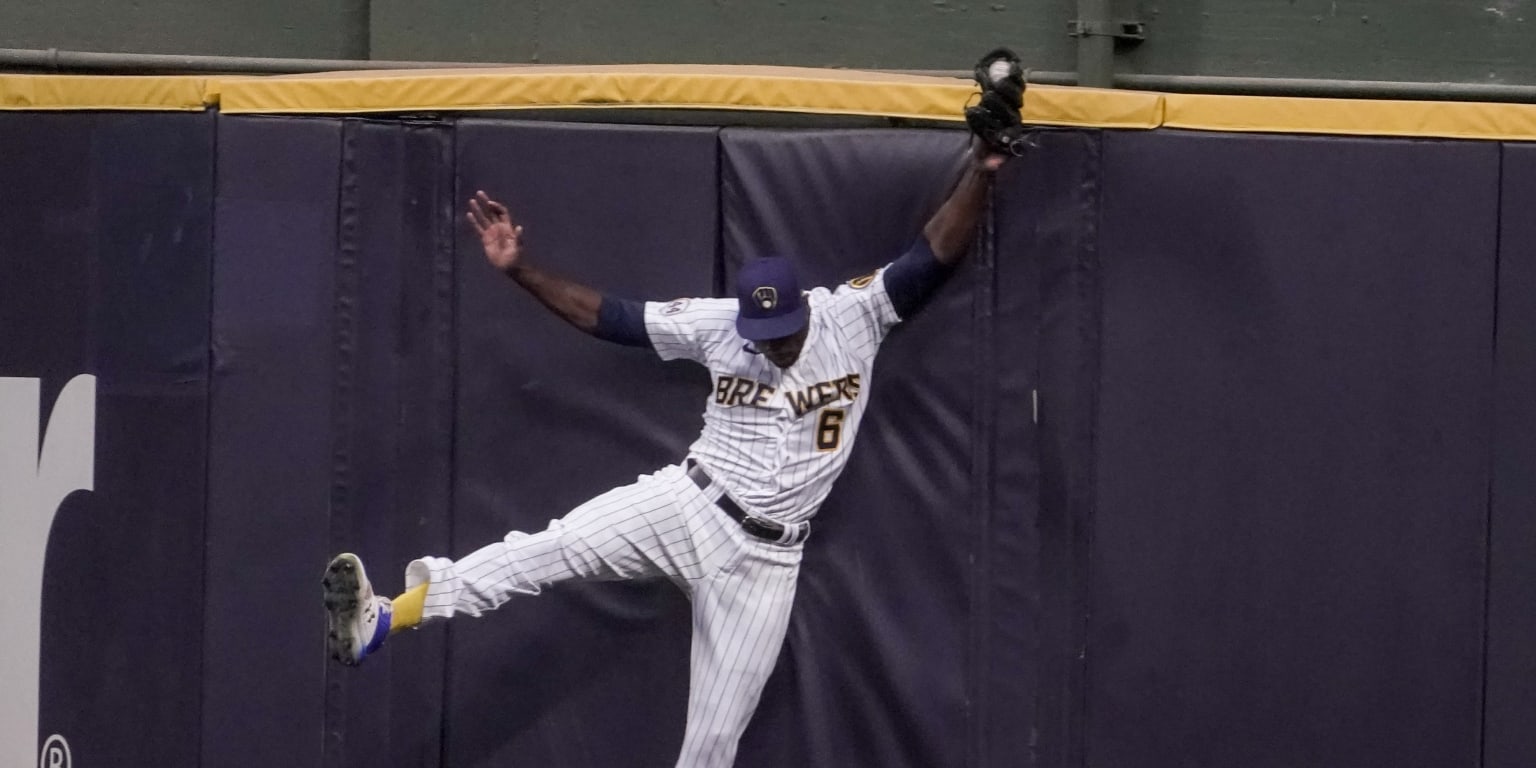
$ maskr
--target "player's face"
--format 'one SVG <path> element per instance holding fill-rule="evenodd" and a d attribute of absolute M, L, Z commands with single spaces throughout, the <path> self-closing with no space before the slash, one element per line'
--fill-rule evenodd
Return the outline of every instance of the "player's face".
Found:
<path fill-rule="evenodd" d="M 808 334 L 808 325 L 795 334 L 785 337 L 756 343 L 756 347 L 763 355 L 767 359 L 776 366 L 782 369 L 788 368 L 796 362 L 799 357 Z"/>

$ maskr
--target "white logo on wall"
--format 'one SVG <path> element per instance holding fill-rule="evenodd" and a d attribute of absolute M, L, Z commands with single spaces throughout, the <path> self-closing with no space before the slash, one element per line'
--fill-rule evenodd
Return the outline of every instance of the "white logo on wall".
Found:
<path fill-rule="evenodd" d="M 60 735 L 52 735 L 45 741 L 39 756 L 39 768 L 71 768 L 72 758 L 67 741 Z"/>
<path fill-rule="evenodd" d="M 78 375 L 63 387 L 48 414 L 46 432 L 41 433 L 44 411 L 40 401 L 41 383 L 39 379 L 0 377 L 0 524 L 7 532 L 0 540 L 0 584 L 6 585 L 1 602 L 6 618 L 0 625 L 0 689 L 7 693 L 0 697 L 0 766 L 31 765 L 38 736 L 42 586 L 48 538 L 59 504 L 75 490 L 94 490 L 96 379 L 91 375 Z M 43 744 L 35 759 L 40 768 L 69 768 L 72 757 L 63 736 L 53 735 Z"/>

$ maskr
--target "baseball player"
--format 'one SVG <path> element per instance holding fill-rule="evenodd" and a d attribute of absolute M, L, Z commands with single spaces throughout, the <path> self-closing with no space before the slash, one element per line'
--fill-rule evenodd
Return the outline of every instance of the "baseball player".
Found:
<path fill-rule="evenodd" d="M 690 690 L 680 768 L 729 766 L 785 637 L 803 549 L 815 514 L 847 460 L 867 404 L 873 360 L 889 329 L 917 310 L 968 252 L 992 174 L 1006 158 L 989 143 L 975 141 L 959 181 L 910 249 L 887 266 L 835 288 L 803 291 L 788 260 L 768 257 L 742 265 L 732 298 L 701 298 L 642 303 L 611 297 L 541 269 L 524 252 L 519 227 L 505 206 L 478 191 L 466 216 L 480 237 L 487 260 L 569 324 L 603 340 L 653 349 L 664 360 L 685 358 L 703 365 L 712 377 L 702 432 L 683 460 L 586 502 L 537 533 L 514 532 L 458 560 L 427 556 L 406 566 L 404 593 L 392 600 L 375 594 L 358 556 L 344 553 L 331 560 L 323 581 L 331 655 L 351 666 L 378 651 L 389 635 L 427 620 L 484 613 L 519 595 L 535 595 L 561 582 L 665 577 L 691 597 L 693 613 Z"/>

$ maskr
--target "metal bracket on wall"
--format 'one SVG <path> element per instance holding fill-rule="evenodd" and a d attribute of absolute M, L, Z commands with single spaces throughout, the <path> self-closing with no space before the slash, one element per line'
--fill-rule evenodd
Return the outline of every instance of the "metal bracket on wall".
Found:
<path fill-rule="evenodd" d="M 1080 38 L 1101 36 L 1114 38 L 1118 42 L 1139 42 L 1146 39 L 1145 23 L 1138 21 L 1121 21 L 1099 22 L 1072 20 L 1068 22 L 1069 37 Z"/>

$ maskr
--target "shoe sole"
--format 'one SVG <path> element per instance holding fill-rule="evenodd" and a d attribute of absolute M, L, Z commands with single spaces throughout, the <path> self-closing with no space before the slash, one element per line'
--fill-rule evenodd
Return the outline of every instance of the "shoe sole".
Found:
<path fill-rule="evenodd" d="M 330 562 L 322 582 L 325 606 L 328 614 L 328 626 L 327 645 L 330 656 L 344 665 L 355 666 L 360 663 L 355 654 L 360 645 L 355 629 L 360 608 L 361 565 L 355 556 L 339 555 Z"/>

